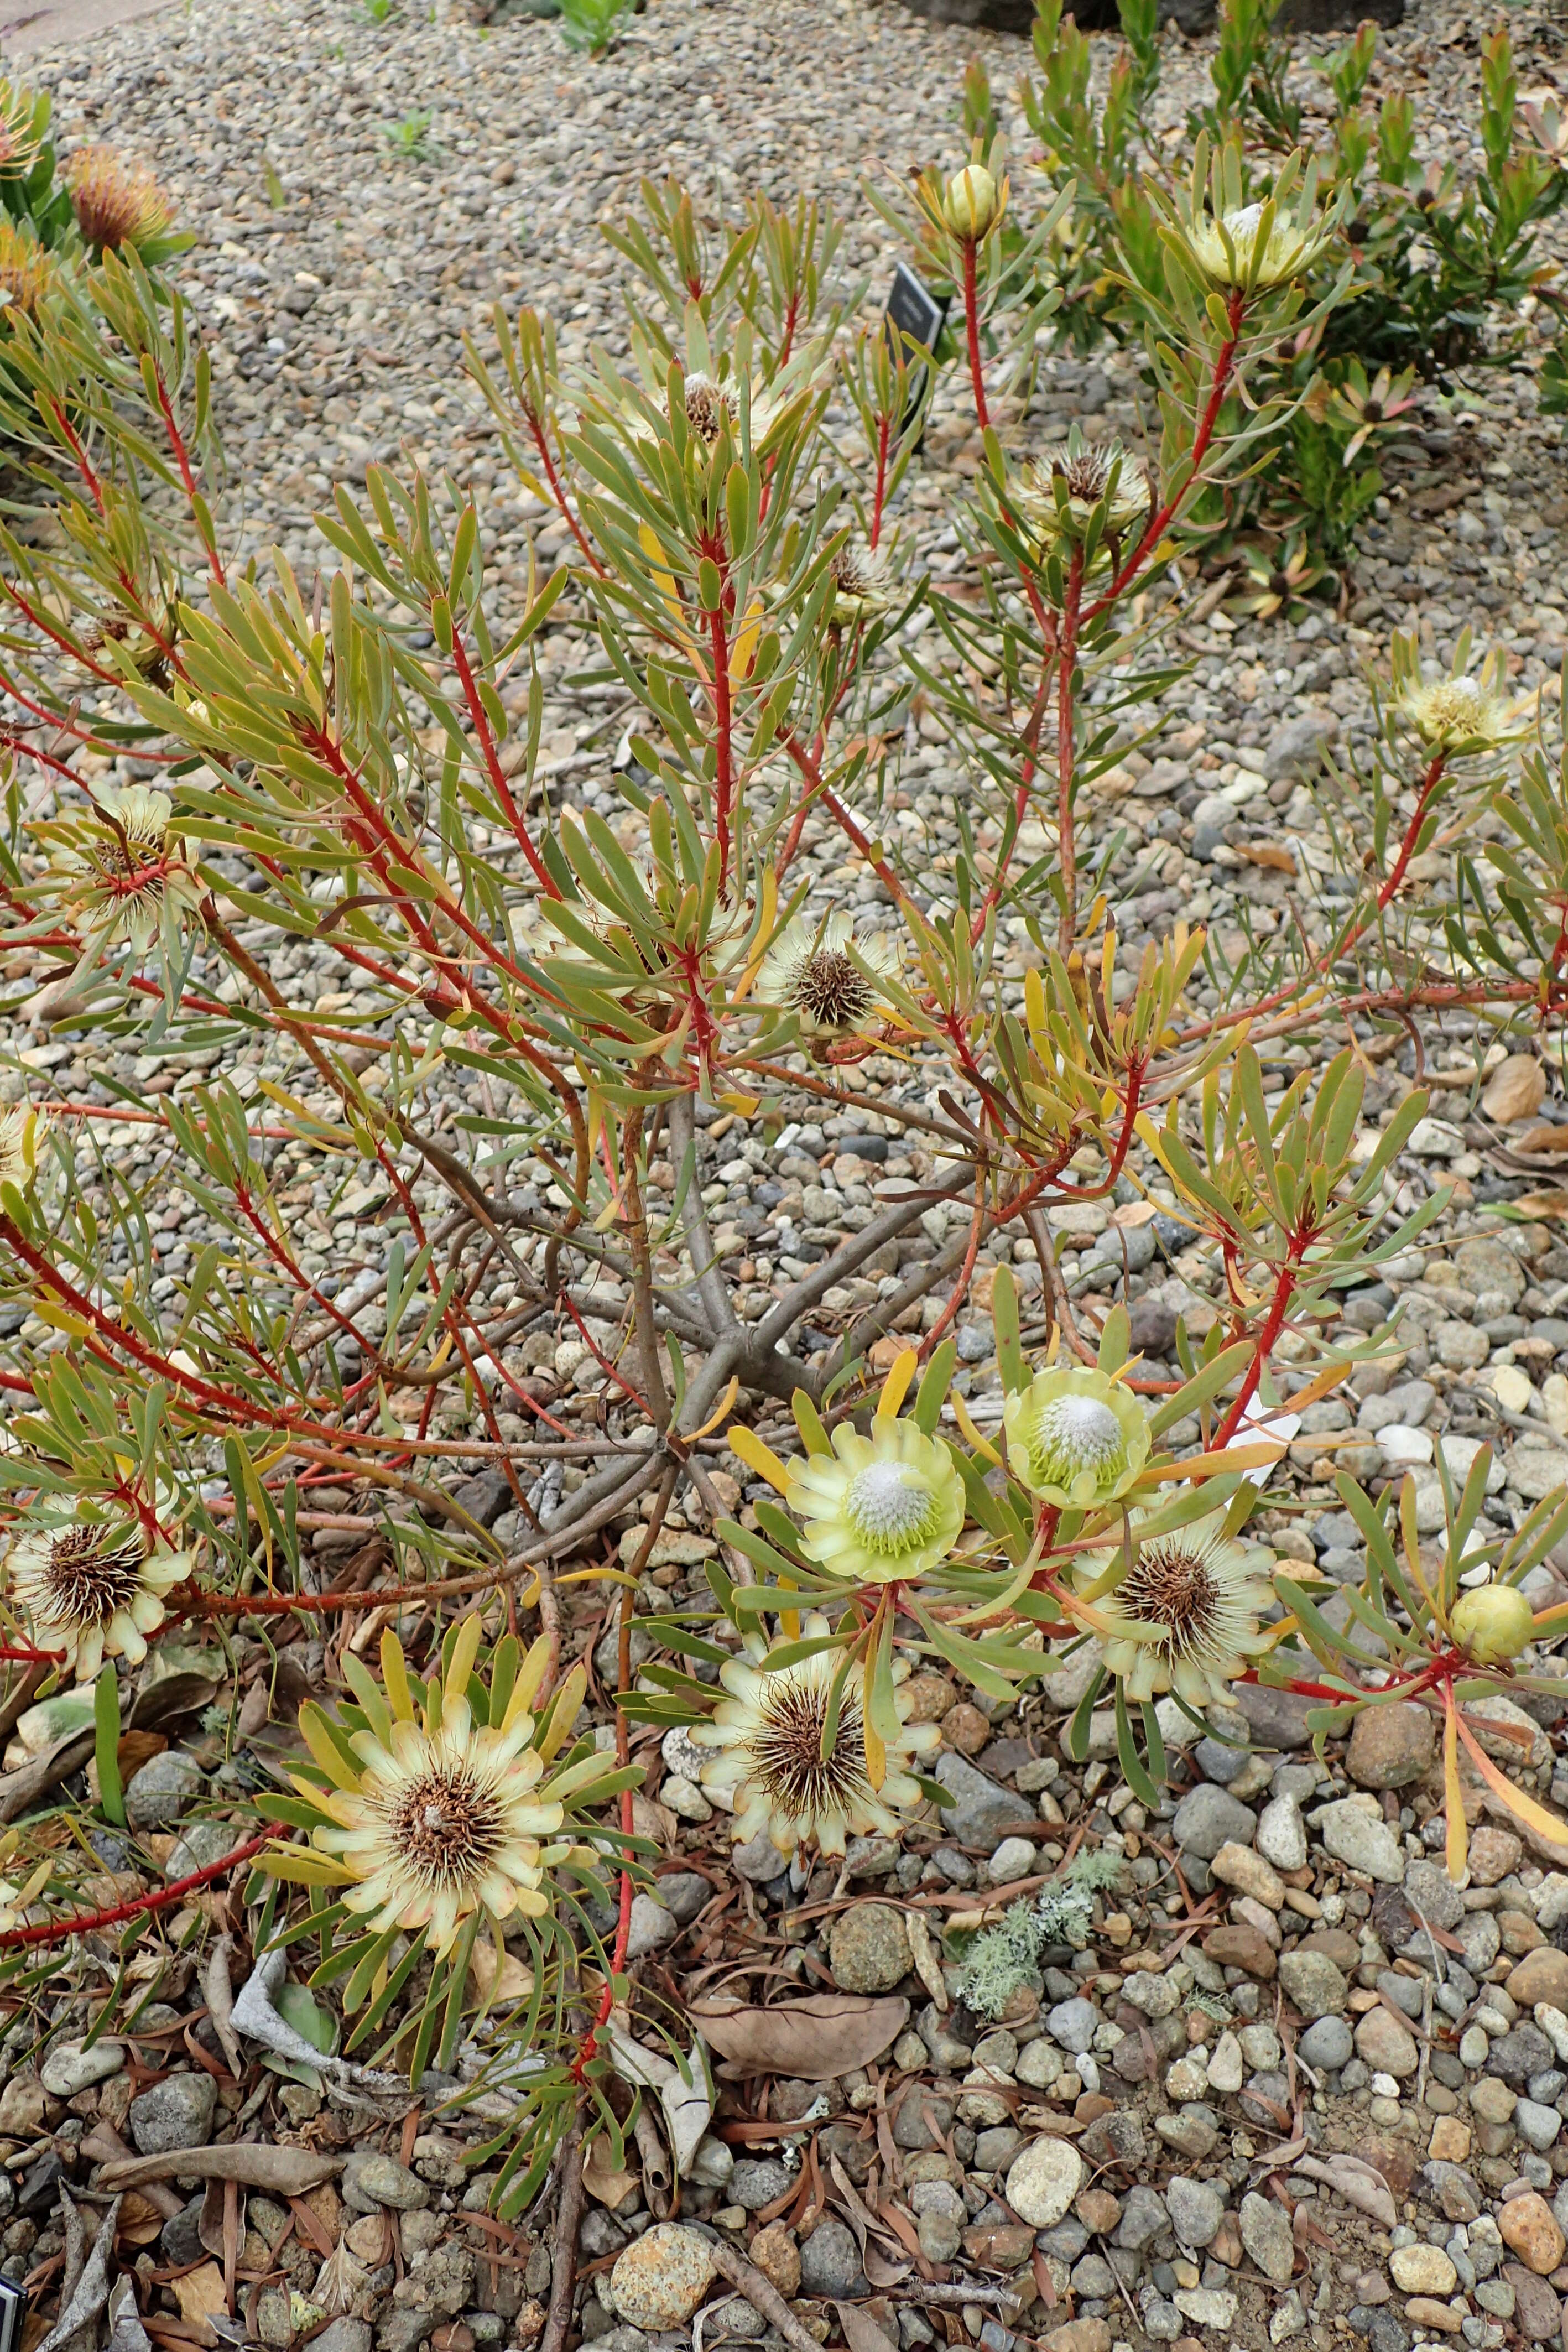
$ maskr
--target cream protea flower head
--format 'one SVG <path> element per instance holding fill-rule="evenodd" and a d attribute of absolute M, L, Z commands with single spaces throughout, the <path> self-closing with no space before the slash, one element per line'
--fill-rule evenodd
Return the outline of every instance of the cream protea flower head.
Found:
<path fill-rule="evenodd" d="M 65 173 L 78 225 L 85 242 L 99 254 L 162 236 L 171 225 L 172 214 L 167 197 L 151 172 L 103 145 L 89 145 L 71 154 Z"/>
<path fill-rule="evenodd" d="M 1034 534 L 1048 541 L 1083 539 L 1097 511 L 1102 513 L 1102 530 L 1107 537 L 1119 537 L 1149 510 L 1151 488 L 1143 464 L 1116 440 L 1100 444 L 1083 442 L 1074 427 L 1066 447 L 1051 452 L 1027 467 L 1018 504 Z"/>
<path fill-rule="evenodd" d="M 719 1670 L 727 1696 L 718 1704 L 710 1721 L 692 1728 L 693 1741 L 719 1751 L 698 1775 L 705 1788 L 734 1790 L 733 1838 L 744 1843 L 766 1829 L 780 1854 L 792 1854 L 798 1845 L 815 1843 L 824 1855 L 843 1855 L 847 1835 L 897 1834 L 900 1818 L 924 1802 L 924 1792 L 904 1765 L 940 1745 L 940 1727 L 905 1721 L 910 1703 L 897 1687 L 909 1675 L 905 1660 L 894 1664 L 894 1700 L 901 1726 L 897 1738 L 884 1742 L 885 1771 L 879 1789 L 872 1785 L 866 1758 L 863 1671 L 858 1662 L 851 1664 L 841 1693 L 836 1738 L 827 1758 L 821 1753 L 831 1688 L 842 1661 L 836 1648 L 769 1672 L 767 1643 L 758 1633 L 747 1636 L 747 1660 L 729 1660 Z M 827 1618 L 814 1612 L 803 1621 L 804 1638 L 825 1640 L 830 1633 Z"/>
<path fill-rule="evenodd" d="M 917 1579 L 950 1554 L 963 1526 L 966 1509 L 962 1479 L 946 1446 L 911 1422 L 878 1411 L 869 1438 L 841 1424 L 832 1433 L 832 1453 L 815 1453 L 789 1465 L 784 1498 L 805 1524 L 801 1549 L 830 1574 L 852 1584 L 883 1583 Z"/>
<path fill-rule="evenodd" d="M 1426 745 L 1455 754 L 1492 750 L 1523 731 L 1510 706 L 1490 687 L 1485 676 L 1458 676 L 1410 688 L 1401 698 L 1400 712 Z"/>
<path fill-rule="evenodd" d="M 5 1562 L 9 1600 L 24 1612 L 37 1647 L 63 1653 L 78 1683 L 95 1678 L 106 1656 L 123 1655 L 133 1666 L 146 1658 L 148 1636 L 165 1622 L 164 1594 L 190 1575 L 193 1557 L 189 1551 L 154 1549 L 141 1526 L 127 1518 L 95 1518 L 85 1516 L 62 1523 L 25 1528 L 15 1539 Z"/>
<path fill-rule="evenodd" d="M 874 1035 L 883 1014 L 878 983 L 896 974 L 900 960 L 896 943 L 882 933 L 857 938 L 852 915 L 837 909 L 815 928 L 800 916 L 791 919 L 773 941 L 763 959 L 752 992 L 758 1001 L 796 1013 L 804 1034 L 856 1032 Z"/>
<path fill-rule="evenodd" d="M 1267 203 L 1253 202 L 1197 217 L 1186 228 L 1186 239 L 1195 261 L 1217 287 L 1241 289 L 1270 288 L 1301 276 L 1327 242 L 1327 231 L 1320 223 L 1272 210 Z"/>
<path fill-rule="evenodd" d="M 1148 1457 L 1151 1442 L 1147 1421 L 1134 1395 L 1106 1375 L 1092 1369 L 1039 1370 L 1028 1388 L 1008 1397 L 1003 1410 L 1010 1466 L 1022 1484 L 1042 1500 L 1060 1508 L 1086 1509 L 1113 1501 L 1128 1490 Z"/>
<path fill-rule="evenodd" d="M 1137 1520 L 1132 1530 L 1136 1550 L 1133 1566 L 1097 1603 L 1110 1624 L 1103 1643 L 1106 1669 L 1122 1678 L 1127 1698 L 1140 1702 L 1173 1689 L 1195 1709 L 1226 1701 L 1228 1682 L 1268 1645 L 1270 1636 L 1260 1629 L 1260 1613 L 1273 1597 L 1263 1549 L 1225 1536 L 1223 1513 L 1216 1513 L 1180 1528 L 1140 1540 Z M 1080 1563 L 1073 1571 L 1081 1588 L 1092 1586 L 1098 1573 L 1091 1563 Z"/>
<path fill-rule="evenodd" d="M 398 1643 L 388 1633 L 381 1645 L 385 1699 L 365 1675 L 355 1685 L 369 1720 L 349 1738 L 359 1767 L 353 1771 L 308 1706 L 300 1713 L 301 1732 L 335 1784 L 324 1790 L 301 1780 L 295 1784 L 329 1818 L 312 1832 L 313 1844 L 340 1867 L 343 1904 L 375 1931 L 427 1929 L 436 1956 L 450 1950 L 464 1922 L 481 1910 L 497 1923 L 519 1916 L 542 1916 L 551 1906 L 543 1886 L 546 1866 L 560 1855 L 540 1844 L 563 1826 L 564 1806 L 544 1781 L 546 1759 L 532 1743 L 535 1724 L 528 1708 L 548 1655 L 538 1655 L 536 1671 L 520 1673 L 499 1725 L 476 1726 L 467 1691 L 479 1641 L 479 1617 L 472 1613 L 460 1629 L 444 1679 L 433 1680 L 424 1707 L 416 1710 Z"/>
<path fill-rule="evenodd" d="M 850 541 L 838 550 L 829 566 L 836 588 L 830 618 L 840 628 L 876 618 L 889 609 L 886 552 Z"/>
<path fill-rule="evenodd" d="M 194 910 L 200 901 L 200 881 L 172 824 L 172 805 L 166 793 L 134 784 L 120 793 L 101 792 L 92 810 L 62 824 L 55 870 L 71 908 L 92 936 L 100 940 L 127 940 L 138 956 L 143 955 L 157 937 L 167 912 L 175 919 Z"/>
<path fill-rule="evenodd" d="M 1414 633 L 1396 633 L 1391 641 L 1392 708 L 1396 716 L 1425 747 L 1452 757 L 1488 753 L 1528 732 L 1529 715 L 1507 701 L 1505 655 L 1495 648 L 1471 671 L 1472 636 L 1468 627 L 1459 634 L 1448 676 L 1430 681 L 1423 677 L 1419 643 Z"/>
<path fill-rule="evenodd" d="M 36 321 L 47 299 L 57 282 L 58 269 L 52 255 L 37 243 L 37 237 L 5 218 L 0 218 L 0 324 L 7 316 L 20 314 Z"/>

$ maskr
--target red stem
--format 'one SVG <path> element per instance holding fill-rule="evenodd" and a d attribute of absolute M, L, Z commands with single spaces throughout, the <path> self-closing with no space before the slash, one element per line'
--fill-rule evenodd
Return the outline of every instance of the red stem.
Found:
<path fill-rule="evenodd" d="M 605 568 L 593 551 L 571 507 L 554 465 L 542 419 L 528 411 L 528 423 L 553 498 L 594 574 L 601 579 L 606 576 Z"/>
<path fill-rule="evenodd" d="M 1375 911 L 1381 914 L 1387 907 L 1402 885 L 1432 800 L 1445 772 L 1448 751 L 1440 749 L 1434 756 L 1424 776 L 1415 812 L 1409 821 L 1394 864 L 1378 894 Z M 1369 927 L 1372 918 L 1368 915 L 1329 953 L 1332 961 L 1347 952 Z"/>
<path fill-rule="evenodd" d="M 1054 668 L 1056 649 L 1055 615 L 1047 614 L 1046 645 L 1040 685 L 1031 714 L 1023 734 L 1024 754 L 1015 797 L 1015 838 L 998 860 L 996 873 L 971 926 L 971 947 L 977 942 L 990 911 L 998 902 L 1005 883 L 1012 851 L 1028 812 L 1031 786 L 1037 769 L 1038 747 Z"/>
<path fill-rule="evenodd" d="M 1082 583 L 1082 549 L 1075 544 L 1071 557 L 1061 623 L 1057 676 L 1059 870 L 1062 892 L 1062 908 L 1059 930 L 1059 948 L 1064 959 L 1071 950 L 1076 928 L 1076 871 L 1071 796 L 1075 753 L 1073 686 Z"/>
<path fill-rule="evenodd" d="M 1258 1385 L 1265 1365 L 1281 1332 L 1295 1287 L 1298 1265 L 1310 1237 L 1297 1234 L 1291 1237 L 1287 1260 L 1277 1277 L 1274 1293 L 1265 1322 L 1255 1344 L 1252 1359 L 1237 1395 L 1214 1440 L 1211 1450 L 1221 1451 L 1233 1440 Z"/>
<path fill-rule="evenodd" d="M 501 804 L 517 840 L 547 896 L 559 900 L 562 895 L 538 850 L 500 765 L 497 750 L 459 630 L 454 627 L 452 646 L 454 665 L 493 790 Z"/>
<path fill-rule="evenodd" d="M 162 373 L 155 369 L 154 373 L 159 405 L 164 421 L 165 428 L 194 518 L 199 493 L 189 461 L 187 446 L 175 417 Z M 214 581 L 220 588 L 226 585 L 225 570 L 214 541 L 197 523 Z"/>
<path fill-rule="evenodd" d="M 187 1894 L 204 1885 L 260 1853 L 272 1840 L 271 1832 L 264 1832 L 204 1867 L 152 1895 L 134 1899 L 114 1907 L 86 1914 L 76 1914 L 44 1926 L 0 1932 L 0 1948 L 18 1948 L 56 1942 L 70 1936 L 96 1931 L 167 1908 L 182 1901 Z"/>
<path fill-rule="evenodd" d="M 977 241 L 971 236 L 964 238 L 964 292 L 968 363 L 977 420 L 983 433 L 988 430 L 990 423 L 985 388 L 980 346 L 977 269 Z"/>
<path fill-rule="evenodd" d="M 1090 609 L 1087 618 L 1093 621 L 1120 595 L 1159 541 L 1197 474 L 1213 437 L 1233 370 L 1246 299 L 1238 289 L 1231 293 L 1228 308 L 1229 335 L 1217 354 L 1208 397 L 1193 446 L 1189 470 L 1180 490 L 1165 502 L 1150 520 L 1135 548 L 1113 577 L 1110 586 Z"/>

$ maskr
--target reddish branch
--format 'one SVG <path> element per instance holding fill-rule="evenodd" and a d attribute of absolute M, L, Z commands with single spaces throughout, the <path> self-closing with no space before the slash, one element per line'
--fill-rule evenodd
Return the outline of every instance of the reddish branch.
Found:
<path fill-rule="evenodd" d="M 983 434 L 988 430 L 990 422 L 985 387 L 980 345 L 977 262 L 977 239 L 967 236 L 963 241 L 963 278 L 968 364 L 977 420 Z"/>
<path fill-rule="evenodd" d="M 529 433 L 544 469 L 550 493 L 587 562 L 596 577 L 606 577 L 605 568 L 594 551 L 573 509 L 558 473 L 549 445 L 549 438 L 543 419 L 532 410 L 525 410 Z"/>
<path fill-rule="evenodd" d="M 1082 550 L 1075 544 L 1071 557 L 1061 623 L 1057 677 L 1058 731 L 1058 811 L 1059 864 L 1062 899 L 1058 944 L 1064 958 L 1071 950 L 1076 928 L 1076 867 L 1072 805 L 1075 745 L 1075 718 L 1073 690 L 1082 583 Z"/>
<path fill-rule="evenodd" d="M 492 787 L 504 810 L 514 835 L 546 896 L 559 899 L 562 894 L 538 852 L 501 767 L 497 750 L 459 630 L 454 626 L 452 643 L 453 662 Z"/>
<path fill-rule="evenodd" d="M 1291 1236 L 1286 1259 L 1279 1273 L 1267 1316 L 1255 1341 L 1251 1360 L 1229 1410 L 1214 1440 L 1214 1450 L 1223 1450 L 1236 1437 L 1270 1357 L 1281 1334 L 1296 1286 L 1300 1264 L 1312 1235 L 1308 1232 L 1297 1231 Z"/>
<path fill-rule="evenodd" d="M 719 602 L 706 616 L 710 634 L 714 675 L 713 688 L 716 736 L 716 841 L 718 851 L 721 890 L 727 885 L 730 857 L 730 831 L 734 790 L 730 660 L 723 608 L 725 589 L 721 586 Z M 728 562 L 722 539 L 703 539 L 702 553 L 717 566 L 723 583 Z"/>
<path fill-rule="evenodd" d="M 251 1839 L 212 1864 L 151 1895 L 131 1899 L 119 1906 L 87 1914 L 75 1914 L 43 1926 L 0 1932 L 0 1949 L 28 1948 L 60 1941 L 67 1937 L 111 1927 L 176 1905 L 190 1893 L 204 1886 L 259 1853 L 272 1840 L 269 1832 Z"/>
<path fill-rule="evenodd" d="M 162 373 L 154 365 L 153 372 L 158 404 L 164 421 L 165 429 L 205 551 L 212 577 L 219 587 L 226 586 L 225 573 L 214 540 L 203 522 L 200 495 L 189 460 L 187 445 L 176 420 Z"/>
<path fill-rule="evenodd" d="M 1135 548 L 1113 576 L 1110 585 L 1084 617 L 1092 622 L 1121 594 L 1160 541 L 1197 475 L 1214 437 L 1224 400 L 1232 380 L 1246 299 L 1241 289 L 1232 289 L 1228 305 L 1228 335 L 1215 359 L 1208 397 L 1194 441 L 1186 477 L 1177 490 L 1153 515 Z"/>
<path fill-rule="evenodd" d="M 869 535 L 869 547 L 874 551 L 879 545 L 886 491 L 892 419 L 883 414 L 878 419 L 876 473 L 872 519 Z"/>

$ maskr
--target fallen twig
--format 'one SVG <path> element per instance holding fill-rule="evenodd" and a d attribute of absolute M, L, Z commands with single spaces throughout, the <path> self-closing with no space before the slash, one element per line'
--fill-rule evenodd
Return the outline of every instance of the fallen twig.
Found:
<path fill-rule="evenodd" d="M 821 2347 L 791 2311 L 780 2294 L 759 2270 L 727 2242 L 716 2238 L 707 2242 L 709 2254 L 718 2271 L 789 2343 L 795 2352 L 821 2352 Z"/>

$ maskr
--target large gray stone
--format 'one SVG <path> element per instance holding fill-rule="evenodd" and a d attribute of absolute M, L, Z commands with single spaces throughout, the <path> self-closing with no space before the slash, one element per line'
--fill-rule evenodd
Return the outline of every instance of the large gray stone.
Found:
<path fill-rule="evenodd" d="M 143 1830 L 173 1827 L 204 1791 L 204 1776 L 193 1759 L 182 1751 L 171 1749 L 151 1758 L 130 1780 L 124 1792 L 126 1814 L 131 1827 Z"/>
<path fill-rule="evenodd" d="M 800 2248 L 801 2294 L 835 2299 L 865 2292 L 858 2247 L 849 2227 L 833 2217 L 821 2221 Z"/>
<path fill-rule="evenodd" d="M 431 2189 L 423 2180 L 388 2154 L 373 2149 L 356 2149 L 348 2156 L 342 2180 L 343 2201 L 354 2211 L 365 2214 L 389 2207 L 400 2210 L 417 2210 L 430 2206 Z"/>
<path fill-rule="evenodd" d="M 1113 2243 L 1118 2247 L 1141 2252 L 1171 2227 L 1171 2219 L 1166 2201 L 1155 2189 L 1143 2184 L 1135 2184 L 1127 2193 L 1120 2221 L 1114 2230 Z"/>
<path fill-rule="evenodd" d="M 39 2072 L 43 2088 L 56 2098 L 68 2099 L 122 2071 L 125 2062 L 125 2044 L 112 2040 L 100 2040 L 85 2050 L 78 2040 L 57 2043 L 46 2054 Z"/>
<path fill-rule="evenodd" d="M 212 2134 L 216 2101 L 216 2083 L 207 2073 L 181 2072 L 170 2075 L 131 2103 L 129 2116 L 131 2137 L 140 2154 L 152 2155 L 206 2146 Z"/>
<path fill-rule="evenodd" d="M 1024 1800 L 997 1783 L 957 1753 L 949 1751 L 937 1758 L 934 1776 L 950 1794 L 954 1802 L 942 1810 L 942 1829 L 958 1843 L 991 1853 L 1007 1834 L 1032 1835 L 1040 1826 Z"/>
<path fill-rule="evenodd" d="M 1324 1953 L 1310 1950 L 1290 1950 L 1281 1955 L 1279 1964 L 1280 1983 L 1303 2020 L 1310 2023 L 1324 2018 L 1343 2016 L 1348 2000 L 1349 1985 L 1345 1976 Z"/>
<path fill-rule="evenodd" d="M 1225 2196 L 1215 2183 L 1176 2175 L 1166 2186 L 1165 2196 L 1172 2228 L 1179 2242 L 1194 2250 L 1207 2247 L 1218 2231 L 1225 2210 Z"/>
<path fill-rule="evenodd" d="M 1350 2061 L 1354 2049 L 1352 2030 L 1343 2015 L 1322 2015 L 1302 2032 L 1298 2045 L 1299 2054 L 1307 2064 L 1323 2071 L 1336 2072 Z"/>
<path fill-rule="evenodd" d="M 1380 1815 L 1364 1809 L 1354 1800 L 1338 1800 L 1319 1809 L 1312 1819 L 1330 1855 L 1377 1881 L 1400 1885 L 1406 1875 L 1406 1857 L 1396 1835 Z"/>
<path fill-rule="evenodd" d="M 1294 2242 L 1291 2221 L 1284 2209 L 1275 2200 L 1252 2190 L 1242 2199 L 1239 2217 L 1243 2246 L 1255 2263 L 1276 2285 L 1286 2285 L 1291 2277 L 1294 2257 Z"/>
<path fill-rule="evenodd" d="M 1322 768 L 1324 750 L 1337 740 L 1340 731 L 1339 721 L 1332 712 L 1314 709 L 1299 718 L 1284 722 L 1270 737 L 1264 754 L 1263 772 L 1271 782 L 1289 777 L 1311 778 Z"/>
<path fill-rule="evenodd" d="M 1172 1826 L 1175 1842 L 1180 1850 L 1210 1861 L 1229 1842 L 1250 1847 L 1257 1825 L 1256 1813 L 1221 1788 L 1207 1782 L 1198 1784 L 1177 1804 Z"/>

